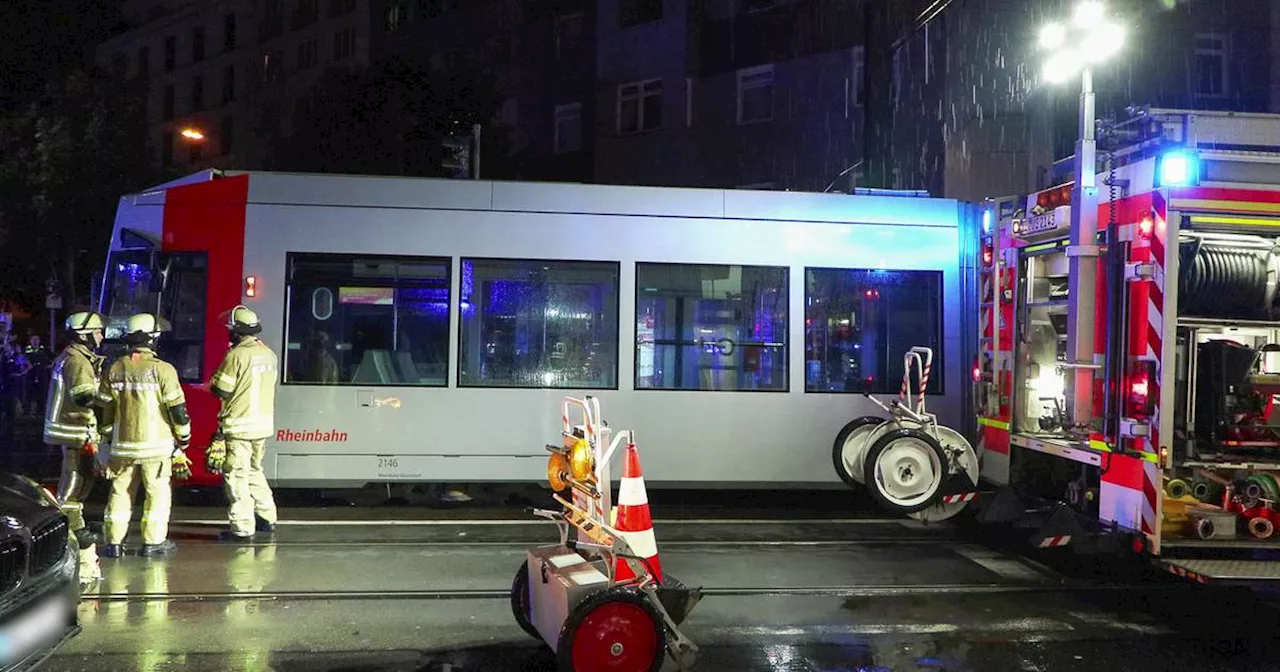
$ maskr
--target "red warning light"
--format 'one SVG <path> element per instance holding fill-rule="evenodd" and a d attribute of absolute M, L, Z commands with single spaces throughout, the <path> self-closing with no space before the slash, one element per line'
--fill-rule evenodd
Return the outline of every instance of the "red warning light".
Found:
<path fill-rule="evenodd" d="M 981 379 L 981 369 L 979 365 L 975 365 L 973 369 L 973 380 L 978 383 Z"/>
<path fill-rule="evenodd" d="M 993 250 L 989 247 L 984 247 L 983 252 L 983 262 L 984 266 L 991 266 L 993 259 Z"/>
<path fill-rule="evenodd" d="M 1154 228 L 1154 223 L 1152 218 L 1149 215 L 1139 222 L 1138 227 L 1138 235 L 1144 238 L 1150 237 Z"/>

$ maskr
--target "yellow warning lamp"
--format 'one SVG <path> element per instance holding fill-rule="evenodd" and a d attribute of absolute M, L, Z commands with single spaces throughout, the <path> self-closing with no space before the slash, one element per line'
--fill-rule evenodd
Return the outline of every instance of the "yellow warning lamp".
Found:
<path fill-rule="evenodd" d="M 549 483 L 554 491 L 561 492 L 569 488 L 568 480 L 571 471 L 568 459 L 563 453 L 557 452 L 553 452 L 550 457 L 547 468 L 547 475 Z"/>
<path fill-rule="evenodd" d="M 584 484 L 594 482 L 594 457 L 591 445 L 584 437 L 575 440 L 569 449 L 569 458 L 570 472 L 574 480 Z"/>

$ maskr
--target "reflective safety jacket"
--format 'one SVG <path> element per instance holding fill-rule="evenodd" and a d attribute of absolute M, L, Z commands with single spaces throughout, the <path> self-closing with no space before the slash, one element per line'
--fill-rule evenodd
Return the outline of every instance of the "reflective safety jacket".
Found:
<path fill-rule="evenodd" d="M 74 343 L 66 348 L 55 360 L 52 370 L 46 405 L 46 413 L 43 431 L 43 441 L 48 444 L 79 447 L 90 441 L 97 441 L 97 419 L 91 406 L 99 393 L 100 382 L 99 377 L 103 359 L 84 344 Z"/>
<path fill-rule="evenodd" d="M 139 347 L 113 363 L 103 382 L 104 391 L 110 399 L 103 413 L 104 423 L 103 433 L 111 436 L 111 457 L 139 459 L 170 457 L 177 443 L 188 443 L 191 435 L 190 419 L 185 408 L 185 397 L 174 366 L 158 358 L 151 348 Z"/>
<path fill-rule="evenodd" d="M 244 337 L 231 348 L 212 378 L 212 390 L 223 402 L 219 417 L 220 428 L 227 438 L 250 440 L 267 438 L 274 433 L 274 398 L 277 379 L 278 358 L 272 350 L 256 337 Z"/>

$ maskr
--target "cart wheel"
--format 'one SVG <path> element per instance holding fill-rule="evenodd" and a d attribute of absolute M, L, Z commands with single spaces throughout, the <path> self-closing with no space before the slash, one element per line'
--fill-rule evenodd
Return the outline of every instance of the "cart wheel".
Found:
<path fill-rule="evenodd" d="M 562 672 L 658 672 L 666 656 L 666 630 L 661 616 L 642 593 L 632 588 L 616 586 L 593 594 L 573 609 L 561 631 L 557 648 L 558 669 Z"/>
<path fill-rule="evenodd" d="M 912 513 L 932 506 L 936 501 L 948 471 L 945 453 L 937 441 L 926 432 L 918 429 L 904 428 L 889 432 L 878 438 L 867 451 L 864 472 L 872 497 L 880 504 L 888 509 L 902 513 Z"/>
<path fill-rule="evenodd" d="M 861 485 L 854 475 L 856 467 L 866 448 L 866 443 L 877 426 L 886 420 L 876 416 L 863 416 L 849 422 L 841 429 L 834 441 L 832 456 L 834 468 L 839 477 L 851 488 L 857 489 Z"/>
<path fill-rule="evenodd" d="M 528 561 L 526 560 L 520 567 L 513 580 L 510 597 L 512 611 L 515 619 L 522 629 L 534 638 L 542 640 L 541 636 L 534 626 L 531 621 L 529 577 L 528 572 Z"/>

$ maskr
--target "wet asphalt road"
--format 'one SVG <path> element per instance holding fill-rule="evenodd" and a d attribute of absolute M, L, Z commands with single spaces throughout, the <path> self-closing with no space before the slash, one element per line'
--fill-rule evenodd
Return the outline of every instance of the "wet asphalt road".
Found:
<path fill-rule="evenodd" d="M 1112 567 L 1063 562 L 1041 564 L 972 542 L 951 530 L 880 518 L 780 522 L 784 511 L 746 521 L 658 518 L 657 534 L 664 570 L 708 592 L 686 623 L 684 632 L 700 646 L 696 671 L 767 671 L 942 670 L 984 672 L 1071 670 L 1157 671 L 1280 670 L 1280 649 L 1273 642 L 1278 613 L 1272 604 L 1248 593 L 1205 589 L 1155 574 L 1113 576 Z M 175 511 L 173 535 L 182 546 L 175 558 L 106 560 L 99 592 L 81 603 L 84 632 L 46 665 L 48 670 L 298 670 L 380 672 L 419 670 L 530 672 L 556 669 L 550 653 L 515 625 L 506 595 L 525 548 L 555 541 L 554 527 L 547 523 L 482 520 L 422 520 L 421 510 L 285 511 L 279 532 L 246 548 L 213 543 L 219 509 Z M 369 524 L 372 514 L 407 524 Z"/>

